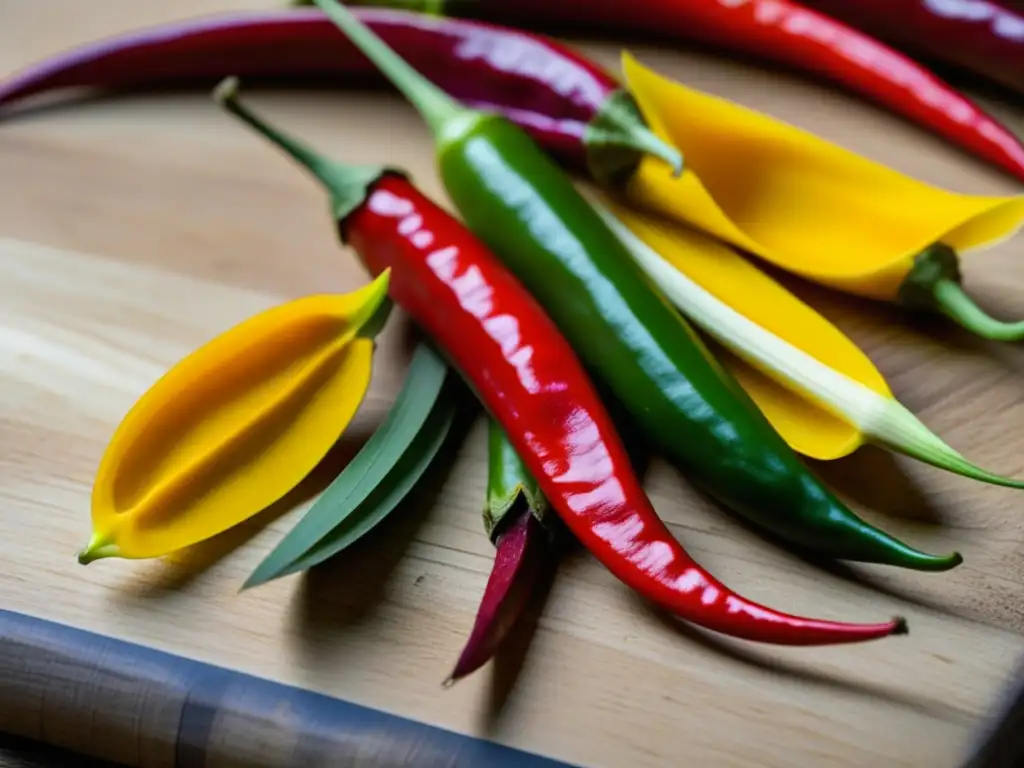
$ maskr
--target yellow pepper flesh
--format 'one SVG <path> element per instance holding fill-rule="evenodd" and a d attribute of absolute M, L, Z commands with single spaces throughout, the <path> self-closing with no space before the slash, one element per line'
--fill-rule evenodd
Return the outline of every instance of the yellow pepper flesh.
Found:
<path fill-rule="evenodd" d="M 135 403 L 116 430 L 97 470 L 92 499 L 93 538 L 78 558 L 84 563 L 103 557 L 147 558 L 164 555 L 211 537 L 248 519 L 288 493 L 315 467 L 341 435 L 362 402 L 370 382 L 375 340 L 359 335 L 387 301 L 388 276 L 386 272 L 371 283 L 349 294 L 308 296 L 260 313 L 218 336 L 177 363 Z"/>
<path fill-rule="evenodd" d="M 954 193 L 920 182 L 792 126 L 720 98 L 700 93 L 644 67 L 628 53 L 623 54 L 624 76 L 652 130 L 681 150 L 689 163 L 681 178 L 673 178 L 656 158 L 645 158 L 626 189 L 629 198 L 640 206 L 674 217 L 789 271 L 834 288 L 875 299 L 895 300 L 919 253 L 938 241 L 962 252 L 1012 236 L 1024 223 L 1024 197 L 974 196 Z"/>

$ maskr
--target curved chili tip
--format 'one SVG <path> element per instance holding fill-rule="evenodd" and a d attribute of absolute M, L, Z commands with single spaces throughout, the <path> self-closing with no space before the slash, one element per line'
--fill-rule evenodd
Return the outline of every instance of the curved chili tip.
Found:
<path fill-rule="evenodd" d="M 934 554 L 921 551 L 895 538 L 865 521 L 857 519 L 847 531 L 854 535 L 859 546 L 853 546 L 850 551 L 851 558 L 862 562 L 893 566 L 925 572 L 943 572 L 957 567 L 963 563 L 963 556 L 957 551 L 945 554 Z"/>
<path fill-rule="evenodd" d="M 829 645 L 865 641 L 909 634 L 909 627 L 906 618 L 902 616 L 896 616 L 888 622 L 876 624 L 850 624 L 822 621 L 809 621 L 802 625 L 800 635 L 785 632 L 784 644 L 794 646 Z M 761 634 L 747 639 L 772 642 L 770 636 Z M 739 638 L 743 635 L 733 634 Z"/>

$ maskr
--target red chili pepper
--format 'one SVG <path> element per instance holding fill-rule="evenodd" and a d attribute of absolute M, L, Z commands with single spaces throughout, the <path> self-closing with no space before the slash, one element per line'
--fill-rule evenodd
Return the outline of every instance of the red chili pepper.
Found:
<path fill-rule="evenodd" d="M 658 155 L 675 167 L 682 165 L 678 151 L 667 146 L 646 127 L 631 97 L 607 71 L 556 41 L 524 32 L 471 21 L 428 17 L 410 12 L 359 8 L 357 16 L 442 89 L 467 105 L 499 111 L 531 133 L 532 137 L 562 163 L 579 170 L 611 174 L 630 159 L 622 156 L 622 149 Z M 67 51 L 22 70 L 0 84 L 0 108 L 33 95 L 72 87 L 128 88 L 194 80 L 219 81 L 229 72 L 241 77 L 331 77 L 350 83 L 359 81 L 386 82 L 375 66 L 317 9 L 300 8 L 225 14 L 185 20 L 122 34 Z"/>
<path fill-rule="evenodd" d="M 804 0 L 810 5 L 914 55 L 953 65 L 995 81 L 1024 95 L 1024 15 L 1010 4 L 983 0 L 833 0 Z"/>
<path fill-rule="evenodd" d="M 327 160 L 267 125 L 235 100 L 233 79 L 216 90 L 220 103 L 312 171 L 329 192 L 340 239 L 352 246 L 372 275 L 391 268 L 390 295 L 431 336 L 470 385 L 502 428 L 548 502 L 579 540 L 618 578 L 641 594 L 683 618 L 710 629 L 746 639 L 788 645 L 830 644 L 866 640 L 907 632 L 903 618 L 872 625 L 845 624 L 794 617 L 754 604 L 730 591 L 693 561 L 664 525 L 649 502 L 612 421 L 574 351 L 534 298 L 468 228 L 425 196 L 397 172 L 381 168 L 345 166 Z"/>
<path fill-rule="evenodd" d="M 441 0 L 441 10 L 451 14 L 486 18 L 552 30 L 566 27 L 639 33 L 693 42 L 764 59 L 844 85 L 848 89 L 903 116 L 1024 180 L 1024 149 L 1017 137 L 981 108 L 923 66 L 885 44 L 841 22 L 789 0 L 590 0 L 583 5 L 556 0 Z M 988 70 L 1000 72 L 1020 83 L 1024 70 L 1018 42 L 1011 56 L 1006 43 L 978 47 L 978 56 L 986 61 Z M 835 0 L 829 7 L 845 9 L 850 15 L 866 7 L 890 8 L 893 4 L 904 5 L 911 0 Z M 985 5 L 979 0 L 935 0 L 932 5 Z M 950 39 L 938 44 L 952 55 L 961 48 L 959 39 Z M 438 4 L 437 0 L 397 0 L 398 4 L 420 7 Z M 920 26 L 906 21 L 899 23 L 903 34 L 916 36 Z M 387 5 L 389 0 L 364 0 L 368 4 Z"/>

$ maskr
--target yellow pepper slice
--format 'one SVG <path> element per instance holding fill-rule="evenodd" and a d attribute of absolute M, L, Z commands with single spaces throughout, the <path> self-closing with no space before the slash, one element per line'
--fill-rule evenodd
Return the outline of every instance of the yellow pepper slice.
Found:
<path fill-rule="evenodd" d="M 674 178 L 657 158 L 645 157 L 624 192 L 636 205 L 676 218 L 795 274 L 849 293 L 942 312 L 971 331 L 990 338 L 1009 340 L 1024 338 L 1024 323 L 1003 323 L 985 315 L 961 288 L 957 252 L 992 244 L 1013 235 L 1024 223 L 1024 196 L 996 197 L 958 194 L 925 184 L 785 123 L 717 97 L 701 93 L 646 68 L 627 52 L 623 54 L 624 77 L 654 133 L 678 147 L 689 160 L 682 177 Z"/>
<path fill-rule="evenodd" d="M 178 362 L 135 403 L 117 428 L 103 456 L 94 483 L 92 499 L 93 537 L 78 558 L 84 564 L 103 557 L 146 558 L 162 556 L 216 535 L 248 519 L 288 493 L 321 461 L 352 419 L 367 391 L 371 377 L 375 337 L 391 305 L 387 297 L 389 272 L 384 272 L 373 282 L 349 294 L 308 296 L 262 312 L 220 335 Z"/>

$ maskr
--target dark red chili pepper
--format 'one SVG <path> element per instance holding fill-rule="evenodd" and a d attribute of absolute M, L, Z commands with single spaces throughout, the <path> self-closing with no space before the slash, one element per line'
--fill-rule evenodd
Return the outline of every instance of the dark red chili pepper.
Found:
<path fill-rule="evenodd" d="M 453 15 L 498 20 L 553 32 L 568 29 L 629 32 L 692 42 L 760 58 L 834 82 L 905 117 L 1024 180 L 1024 148 L 1014 134 L 976 104 L 920 64 L 887 45 L 847 25 L 790 0 L 589 0 L 583 4 L 553 0 L 366 0 L 354 4 L 414 7 L 440 6 L 437 10 Z M 1023 70 L 1019 42 L 1010 58 L 1009 43 L 979 49 L 979 56 L 986 57 L 990 71 L 1005 68 L 1004 77 L 1020 82 Z M 906 4 L 912 0 L 833 0 L 829 7 L 846 9 L 847 14 L 861 13 L 861 9 Z M 907 35 L 917 35 L 915 23 L 901 22 L 900 31 Z M 952 55 L 959 50 L 959 43 L 949 40 L 939 44 Z"/>
<path fill-rule="evenodd" d="M 845 624 L 794 617 L 751 603 L 730 591 L 693 561 L 664 525 L 649 502 L 608 413 L 572 347 L 529 292 L 468 228 L 417 190 L 401 173 L 378 167 L 340 165 L 327 160 L 264 123 L 235 100 L 233 80 L 226 81 L 216 90 L 219 102 L 311 171 L 330 193 L 340 239 L 352 246 L 372 275 L 391 268 L 390 295 L 432 337 L 501 426 L 546 499 L 579 540 L 620 580 L 652 601 L 696 624 L 740 638 L 787 645 L 831 644 L 872 639 L 907 631 L 903 618 L 872 625 Z"/>
<path fill-rule="evenodd" d="M 468 640 L 447 682 L 451 684 L 480 668 L 492 657 L 519 619 L 552 556 L 552 535 L 543 522 L 548 506 L 534 478 L 529 474 L 507 436 L 496 421 L 489 419 L 488 482 L 484 521 L 486 531 L 496 548 L 495 560 Z"/>
<path fill-rule="evenodd" d="M 805 0 L 807 5 L 828 13 L 913 55 L 955 66 L 990 79 L 1024 95 L 1024 16 L 1008 4 L 985 0 L 817 0 Z"/>
<path fill-rule="evenodd" d="M 682 164 L 679 154 L 648 130 L 631 96 L 604 69 L 554 40 L 478 22 L 427 17 L 420 14 L 382 9 L 360 9 L 358 16 L 442 89 L 466 104 L 498 111 L 528 130 L 535 140 L 562 163 L 604 179 L 631 168 L 643 153 L 655 154 L 678 169 Z M 193 80 L 220 81 L 228 72 L 245 77 L 332 77 L 347 82 L 386 82 L 363 54 L 344 37 L 320 10 L 303 8 L 225 14 L 181 21 L 126 33 L 67 51 L 19 72 L 0 84 L 0 108 L 44 91 L 85 86 L 120 88 Z"/>
<path fill-rule="evenodd" d="M 445 682 L 449 685 L 471 674 L 489 661 L 515 625 L 527 605 L 533 589 L 541 573 L 545 557 L 551 551 L 546 541 L 548 535 L 526 505 L 513 511 L 508 528 L 500 533 L 495 542 L 496 550 L 495 560 L 478 611 L 471 634 L 450 676 Z"/>

